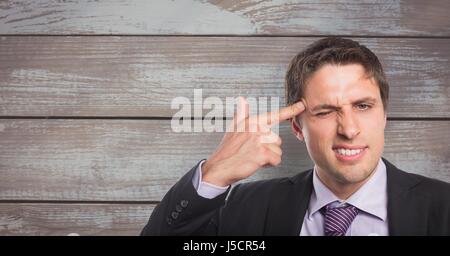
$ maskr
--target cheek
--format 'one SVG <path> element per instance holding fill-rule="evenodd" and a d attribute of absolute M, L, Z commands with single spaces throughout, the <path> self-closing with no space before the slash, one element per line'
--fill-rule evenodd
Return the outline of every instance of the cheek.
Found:
<path fill-rule="evenodd" d="M 368 134 L 375 137 L 384 136 L 384 130 L 386 126 L 386 122 L 385 115 L 383 111 L 378 111 L 368 115 L 362 115 L 360 116 L 360 120 L 361 130 L 365 131 Z"/>
<path fill-rule="evenodd" d="M 332 117 L 328 119 L 314 119 L 308 120 L 305 124 L 303 131 L 305 138 L 305 140 L 308 144 L 311 149 L 319 150 L 323 148 L 328 148 L 333 141 L 336 134 L 337 127 L 336 122 Z"/>
<path fill-rule="evenodd" d="M 372 152 L 377 155 L 382 153 L 384 148 L 384 132 L 386 125 L 386 121 L 384 111 L 380 111 L 371 115 L 362 116 L 360 120 L 360 128 L 363 135 L 362 136 L 363 140 L 372 147 Z"/>

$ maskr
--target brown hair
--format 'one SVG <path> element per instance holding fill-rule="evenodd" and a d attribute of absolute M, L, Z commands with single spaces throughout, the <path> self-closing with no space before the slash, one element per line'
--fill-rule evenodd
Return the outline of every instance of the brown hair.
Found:
<path fill-rule="evenodd" d="M 311 44 L 303 51 L 299 53 L 291 60 L 285 79 L 286 105 L 290 105 L 298 101 L 304 96 L 305 86 L 312 74 L 326 64 L 342 65 L 349 64 L 361 64 L 364 68 L 368 77 L 374 78 L 379 88 L 384 109 L 386 112 L 389 93 L 389 86 L 381 64 L 376 55 L 365 46 L 353 40 L 336 37 L 329 37 L 319 40 Z"/>

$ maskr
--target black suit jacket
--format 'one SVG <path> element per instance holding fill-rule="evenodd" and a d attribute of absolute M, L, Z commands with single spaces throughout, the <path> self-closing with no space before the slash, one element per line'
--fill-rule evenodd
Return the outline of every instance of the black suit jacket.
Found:
<path fill-rule="evenodd" d="M 229 194 L 225 193 L 213 199 L 206 199 L 198 195 L 192 183 L 192 179 L 196 166 L 173 186 L 154 210 L 148 223 L 142 231 L 141 235 L 287 235 L 298 236 L 302 227 L 303 219 L 308 207 L 313 187 L 312 182 L 312 169 L 292 177 L 258 181 L 236 185 Z M 418 175 L 407 173 L 400 170 L 383 158 L 387 171 L 388 205 L 388 223 L 390 235 L 450 235 L 450 184 Z"/>

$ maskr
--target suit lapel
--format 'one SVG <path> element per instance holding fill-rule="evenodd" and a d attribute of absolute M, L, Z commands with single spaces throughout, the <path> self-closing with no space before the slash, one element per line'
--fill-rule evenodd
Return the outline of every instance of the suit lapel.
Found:
<path fill-rule="evenodd" d="M 297 175 L 279 184 L 272 194 L 269 205 L 265 228 L 265 235 L 284 235 L 299 236 L 305 214 L 307 209 L 312 191 L 312 170 L 307 171 Z"/>
<path fill-rule="evenodd" d="M 420 183 L 419 179 L 400 170 L 388 161 L 383 158 L 387 172 L 388 206 L 388 216 L 389 234 L 394 236 L 399 235 L 427 235 L 427 210 L 429 205 L 429 201 L 426 195 L 415 193 L 414 187 Z M 299 235 L 302 227 L 304 217 L 308 207 L 313 186 L 312 183 L 312 169 L 291 178 L 283 184 L 279 184 L 272 194 L 271 200 L 269 204 L 267 217 L 265 225 L 265 235 L 290 235 L 295 236 Z"/>
<path fill-rule="evenodd" d="M 387 173 L 388 205 L 388 214 L 389 234 L 394 236 L 401 235 L 426 235 L 427 231 L 427 212 L 429 201 L 426 197 L 426 195 L 415 193 L 414 188 L 420 181 L 415 176 L 409 175 L 395 167 L 395 166 L 383 158 L 386 165 Z"/>

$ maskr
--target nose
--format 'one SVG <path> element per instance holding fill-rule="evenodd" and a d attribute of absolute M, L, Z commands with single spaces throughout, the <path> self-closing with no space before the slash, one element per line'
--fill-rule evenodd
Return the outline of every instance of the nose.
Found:
<path fill-rule="evenodd" d="M 360 133 L 360 129 L 354 113 L 350 110 L 351 111 L 342 111 L 340 115 L 340 118 L 338 118 L 338 134 L 344 137 L 349 140 L 353 139 Z"/>

